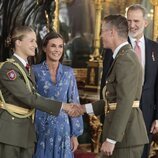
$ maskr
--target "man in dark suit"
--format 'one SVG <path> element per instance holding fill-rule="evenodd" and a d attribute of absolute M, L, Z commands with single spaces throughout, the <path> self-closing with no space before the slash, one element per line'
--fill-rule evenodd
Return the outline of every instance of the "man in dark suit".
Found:
<path fill-rule="evenodd" d="M 144 118 L 147 130 L 150 143 L 146 145 L 145 145 L 143 153 L 142 158 L 147 158 L 149 154 L 150 145 L 152 138 L 152 134 L 157 133 L 158 131 L 158 80 L 157 82 L 158 76 L 158 44 L 155 42 L 151 40 L 144 37 L 144 30 L 147 25 L 147 14 L 146 10 L 142 5 L 138 4 L 133 4 L 135 5 L 130 6 L 127 11 L 127 17 L 129 29 L 129 36 L 128 40 L 134 49 L 136 45 L 135 41 L 139 41 L 139 45 L 141 52 L 141 57 L 140 61 L 142 65 L 144 74 L 143 77 L 143 83 L 141 99 L 140 103 L 140 107 L 143 113 Z M 107 73 L 108 68 L 103 68 L 102 86 L 105 85 Z M 108 53 L 108 60 L 112 60 L 112 53 Z M 102 63 L 106 63 L 107 58 L 104 58 L 104 62 Z M 109 64 L 107 67 L 111 66 Z"/>
<path fill-rule="evenodd" d="M 35 48 L 37 47 L 36 40 L 36 35 L 32 28 L 25 26 L 21 26 L 14 29 L 11 39 L 11 44 L 13 51 L 14 49 L 14 54 L 10 60 L 4 63 L 0 67 L 0 127 L 0 158 L 32 158 L 34 150 L 34 145 L 36 141 L 36 137 L 32 117 L 32 113 L 34 108 L 41 110 L 53 115 L 59 115 L 60 110 L 64 110 L 70 114 L 73 114 L 70 109 L 77 109 L 70 104 L 59 102 L 49 99 L 43 97 L 38 94 L 35 89 L 35 85 L 34 76 L 31 70 L 27 65 L 28 61 L 27 60 L 28 56 L 35 56 Z"/>
<path fill-rule="evenodd" d="M 126 18 L 120 15 L 110 15 L 104 18 L 101 31 L 101 36 L 103 43 L 103 47 L 112 49 L 113 55 L 113 62 L 109 70 L 106 85 L 103 90 L 103 96 L 104 100 L 102 100 L 92 103 L 86 104 L 83 106 L 83 110 L 90 114 L 90 113 L 94 113 L 96 115 L 100 115 L 106 111 L 106 119 L 104 120 L 103 133 L 103 143 L 101 146 L 101 158 L 108 158 L 109 156 L 112 158 L 124 158 L 122 157 L 131 158 L 141 158 L 143 150 L 144 144 L 148 143 L 148 138 L 144 121 L 142 113 L 139 107 L 139 101 L 141 96 L 142 84 L 142 68 L 140 63 L 130 44 L 127 42 L 128 30 L 128 24 Z"/>

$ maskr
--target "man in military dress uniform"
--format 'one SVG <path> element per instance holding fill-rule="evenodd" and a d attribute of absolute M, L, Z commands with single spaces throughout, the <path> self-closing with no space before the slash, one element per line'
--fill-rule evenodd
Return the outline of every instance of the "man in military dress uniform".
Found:
<path fill-rule="evenodd" d="M 101 35 L 104 47 L 112 49 L 113 55 L 114 60 L 108 74 L 106 86 L 103 90 L 103 96 L 104 100 L 101 100 L 91 104 L 85 104 L 85 109 L 87 113 L 93 113 L 96 115 L 100 115 L 106 111 L 106 116 L 104 121 L 103 132 L 103 143 L 101 147 L 101 156 L 99 157 L 106 158 L 108 157 L 113 158 L 141 158 L 143 150 L 144 144 L 148 143 L 148 138 L 143 118 L 142 113 L 139 107 L 139 102 L 141 94 L 142 82 L 142 68 L 140 63 L 136 55 L 131 47 L 127 42 L 128 28 L 128 24 L 126 18 L 120 15 L 110 15 L 105 17 L 102 24 Z"/>

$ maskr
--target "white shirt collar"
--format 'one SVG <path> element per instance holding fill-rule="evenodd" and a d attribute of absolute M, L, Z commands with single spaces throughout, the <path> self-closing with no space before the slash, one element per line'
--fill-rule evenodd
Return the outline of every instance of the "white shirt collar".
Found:
<path fill-rule="evenodd" d="M 127 42 L 128 41 L 124 42 L 117 47 L 114 51 L 113 55 L 113 59 L 115 59 L 120 49 L 125 45 L 130 44 Z"/>
<path fill-rule="evenodd" d="M 138 39 L 132 38 L 130 35 L 129 37 L 129 38 L 133 48 L 135 47 L 135 41 Z M 144 36 L 142 36 L 139 40 L 141 44 L 143 44 L 145 40 Z"/>
<path fill-rule="evenodd" d="M 29 62 L 26 61 L 18 55 L 16 53 L 12 54 L 19 59 L 22 63 L 24 66 L 25 67 L 27 66 L 25 65 Z"/>

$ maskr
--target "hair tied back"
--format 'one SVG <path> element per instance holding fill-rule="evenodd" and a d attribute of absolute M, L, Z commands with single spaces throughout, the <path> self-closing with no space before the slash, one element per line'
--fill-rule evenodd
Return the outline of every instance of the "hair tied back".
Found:
<path fill-rule="evenodd" d="M 11 35 L 9 35 L 5 41 L 5 46 L 7 47 L 11 47 L 12 39 L 11 40 Z"/>

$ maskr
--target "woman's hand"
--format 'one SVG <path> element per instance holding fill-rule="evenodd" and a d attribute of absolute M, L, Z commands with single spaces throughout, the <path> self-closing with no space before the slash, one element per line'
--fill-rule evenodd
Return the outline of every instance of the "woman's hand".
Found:
<path fill-rule="evenodd" d="M 71 139 L 71 149 L 73 153 L 76 149 L 77 149 L 79 144 L 77 138 L 78 137 L 72 136 Z"/>

